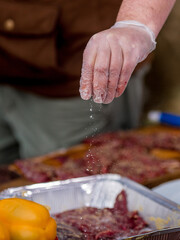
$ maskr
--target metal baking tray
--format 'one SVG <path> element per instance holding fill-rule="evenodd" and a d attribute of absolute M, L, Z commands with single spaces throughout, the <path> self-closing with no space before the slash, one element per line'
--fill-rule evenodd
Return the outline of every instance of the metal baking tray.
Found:
<path fill-rule="evenodd" d="M 177 204 L 167 199 L 139 184 L 127 178 L 114 174 L 104 174 L 102 175 L 98 175 L 86 177 L 70 179 L 68 180 L 36 184 L 14 188 L 10 188 L 0 193 L 0 198 L 18 197 L 31 200 L 50 207 L 50 212 L 52 215 L 67 210 L 78 208 L 85 206 L 90 206 L 100 208 L 109 207 L 113 207 L 116 196 L 124 189 L 127 194 L 129 211 L 138 210 L 140 214 L 146 221 L 151 229 L 162 229 L 168 227 L 175 227 L 180 226 L 180 205 Z"/>

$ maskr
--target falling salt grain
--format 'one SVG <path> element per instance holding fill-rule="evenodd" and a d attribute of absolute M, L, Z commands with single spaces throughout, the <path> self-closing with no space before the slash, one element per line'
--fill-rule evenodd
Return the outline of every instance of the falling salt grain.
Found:
<path fill-rule="evenodd" d="M 93 169 L 92 165 L 98 164 L 97 160 L 93 155 L 91 151 L 91 147 L 93 146 L 93 140 L 92 138 L 88 152 L 86 153 L 86 157 L 92 160 L 89 161 L 88 159 L 88 163 L 89 167 L 85 170 L 88 172 L 89 172 L 93 173 Z M 90 114 L 89 118 L 92 120 L 94 120 L 95 117 L 93 113 L 93 109 L 94 105 L 93 106 L 93 101 L 91 98 L 90 102 L 90 106 L 89 108 Z M 98 130 L 98 128 L 97 127 L 93 127 L 94 121 L 92 121 L 89 126 L 92 130 L 92 132 L 91 137 L 93 138 L 96 134 Z M 96 105 L 96 107 L 97 111 L 101 111 L 102 109 L 102 104 L 100 104 Z"/>

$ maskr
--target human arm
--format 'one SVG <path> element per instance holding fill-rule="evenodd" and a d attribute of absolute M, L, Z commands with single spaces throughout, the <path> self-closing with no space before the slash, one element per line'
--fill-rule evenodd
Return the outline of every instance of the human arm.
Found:
<path fill-rule="evenodd" d="M 140 1 L 142 0 L 124 0 L 121 5 L 116 21 L 133 20 L 135 20 L 144 24 L 148 27 L 154 32 L 156 38 L 168 16 L 176 0 L 170 0 L 166 1 L 162 0 L 154 0 L 148 1 L 150 0 L 146 0 Z"/>
<path fill-rule="evenodd" d="M 116 97 L 118 97 L 122 94 L 126 87 L 130 77 L 137 64 L 145 59 L 148 55 L 155 47 L 155 39 L 163 25 L 175 2 L 175 0 L 170 0 L 166 1 L 162 0 L 141 0 L 124 0 L 120 8 L 116 21 L 121 23 L 115 28 L 114 27 L 96 34 L 90 39 L 84 51 L 82 71 L 80 83 L 80 90 L 81 96 L 84 100 L 88 100 L 92 96 L 95 102 L 100 103 L 109 103 Z M 130 24 L 122 23 L 122 21 L 129 21 L 135 21 L 135 25 L 131 22 Z M 139 21 L 144 27 L 136 26 Z M 147 26 L 147 29 L 143 28 Z"/>

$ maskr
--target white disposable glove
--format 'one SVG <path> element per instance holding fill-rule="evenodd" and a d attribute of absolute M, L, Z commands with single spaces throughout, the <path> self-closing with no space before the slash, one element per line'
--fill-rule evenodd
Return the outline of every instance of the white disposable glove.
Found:
<path fill-rule="evenodd" d="M 87 100 L 93 97 L 94 102 L 99 103 L 104 103 L 106 104 L 112 102 L 115 97 L 119 97 L 124 91 L 133 72 L 137 64 L 145 59 L 151 51 L 155 49 L 156 44 L 154 34 L 147 26 L 135 21 L 122 21 L 116 23 L 112 28 L 93 35 L 86 46 L 83 56 L 83 61 L 80 85 L 80 92 L 82 99 Z"/>

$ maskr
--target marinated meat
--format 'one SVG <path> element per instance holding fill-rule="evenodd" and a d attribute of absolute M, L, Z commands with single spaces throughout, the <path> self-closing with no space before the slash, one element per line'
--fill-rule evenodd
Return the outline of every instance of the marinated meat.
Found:
<path fill-rule="evenodd" d="M 99 240 L 116 239 L 119 237 L 126 237 L 140 234 L 142 231 L 146 231 L 147 224 L 139 214 L 137 211 L 129 212 L 127 206 L 127 200 L 125 191 L 123 190 L 117 197 L 113 208 L 108 208 L 100 209 L 92 207 L 85 207 L 77 209 L 66 211 L 56 215 L 55 217 L 58 224 L 66 224 L 74 228 L 82 233 L 84 239 L 93 240 Z"/>
<path fill-rule="evenodd" d="M 59 220 L 59 223 L 57 225 L 57 234 L 58 240 L 84 240 L 85 238 L 81 232 L 75 228 L 67 224 L 66 224 L 62 221 L 60 222 Z"/>
<path fill-rule="evenodd" d="M 180 136 L 167 133 L 157 133 L 147 134 L 130 131 L 125 132 L 119 131 L 120 132 L 102 134 L 92 138 L 87 139 L 86 142 L 90 144 L 89 150 L 79 159 L 74 159 L 71 157 L 56 156 L 52 159 L 46 159 L 40 162 L 36 161 L 17 161 L 16 165 L 21 171 L 26 178 L 34 182 L 44 182 L 58 180 L 64 180 L 66 179 L 80 177 L 97 174 L 114 173 L 131 178 L 131 179 L 140 183 L 145 183 L 154 179 L 155 178 L 180 171 L 180 162 L 176 159 L 162 159 L 159 157 L 155 156 L 151 153 L 151 149 L 157 148 L 170 149 L 180 149 Z M 57 165 L 47 164 L 47 162 L 53 162 L 53 160 L 57 163 Z"/>
<path fill-rule="evenodd" d="M 16 161 L 16 166 L 20 169 L 27 179 L 37 183 L 44 182 L 60 180 L 65 180 L 71 178 L 87 176 L 87 174 L 84 170 L 80 164 L 81 162 L 80 160 L 75 162 L 75 161 L 71 159 L 67 159 L 67 162 L 64 163 L 62 167 L 48 165 L 42 162 L 19 161 Z"/>
<path fill-rule="evenodd" d="M 109 144 L 105 144 L 102 146 L 97 146 L 92 149 L 90 154 L 86 155 L 84 163 L 86 172 L 92 175 L 96 174 L 113 173 L 119 174 L 130 178 L 135 181 L 141 183 L 153 178 L 158 177 L 171 172 L 175 171 L 176 169 L 180 169 L 180 161 L 172 159 L 167 160 L 161 159 L 149 154 L 149 153 L 145 148 L 141 147 L 134 147 L 128 148 L 126 147 L 122 149 L 117 145 L 112 142 Z"/>
<path fill-rule="evenodd" d="M 93 146 L 97 146 L 105 144 L 108 142 L 115 141 L 119 143 L 119 146 L 124 147 L 138 146 L 142 146 L 149 149 L 156 148 L 168 149 L 180 151 L 180 135 L 176 134 L 172 134 L 168 132 L 155 132 L 146 134 L 141 132 L 137 132 L 132 130 L 130 131 L 119 131 L 96 135 L 94 137 L 88 138 L 83 143 L 87 143 Z"/>

